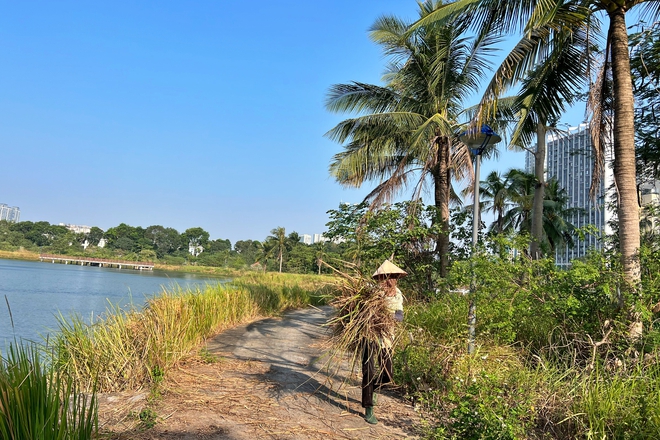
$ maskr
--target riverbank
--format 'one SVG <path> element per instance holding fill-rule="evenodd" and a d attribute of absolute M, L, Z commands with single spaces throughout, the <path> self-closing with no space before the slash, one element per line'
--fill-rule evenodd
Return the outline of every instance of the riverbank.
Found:
<path fill-rule="evenodd" d="M 154 262 L 154 270 L 170 272 L 176 272 L 215 276 L 219 277 L 236 278 L 243 276 L 250 273 L 256 272 L 248 269 L 242 270 L 224 267 L 219 267 L 195 265 L 171 265 Z M 40 253 L 24 250 L 10 251 L 0 250 L 0 259 L 31 261 L 40 261 Z M 121 260 L 121 258 L 108 258 L 110 259 Z"/>
<path fill-rule="evenodd" d="M 35 252 L 27 251 L 24 250 L 20 251 L 8 251 L 0 250 L 0 259 L 16 260 L 31 261 L 39 261 L 39 253 Z"/>
<path fill-rule="evenodd" d="M 207 338 L 235 325 L 261 317 L 275 316 L 287 310 L 323 304 L 321 293 L 326 281 L 321 277 L 302 281 L 300 276 L 284 274 L 262 274 L 252 273 L 226 284 L 207 285 L 203 288 L 188 289 L 166 288 L 161 294 L 148 300 L 144 308 L 124 310 L 115 308 L 90 325 L 81 317 L 60 320 L 59 331 L 53 338 L 53 346 L 56 350 L 54 365 L 88 390 L 95 387 L 100 391 L 117 391 L 147 388 L 159 383 L 179 362 L 191 353 Z"/>
<path fill-rule="evenodd" d="M 153 393 L 115 393 L 100 395 L 99 422 L 101 430 L 111 439 L 177 439 L 228 438 L 239 440 L 262 438 L 311 439 L 412 438 L 417 434 L 421 421 L 413 406 L 392 390 L 380 393 L 377 408 L 378 426 L 365 423 L 360 402 L 360 382 L 347 363 L 340 371 L 325 369 L 324 344 L 327 329 L 322 326 L 328 319 L 332 309 L 309 307 L 285 313 L 282 317 L 258 320 L 232 328 L 209 339 L 196 353 L 182 361 L 179 367 Z"/>

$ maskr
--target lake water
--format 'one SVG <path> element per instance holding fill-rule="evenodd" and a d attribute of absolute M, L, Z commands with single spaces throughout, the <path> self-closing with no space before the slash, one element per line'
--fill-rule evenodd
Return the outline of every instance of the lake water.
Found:
<path fill-rule="evenodd" d="M 228 280 L 200 275 L 175 272 L 144 271 L 22 261 L 0 259 L 0 352 L 4 349 L 7 343 L 16 339 L 27 339 L 41 342 L 44 336 L 57 327 L 57 317 L 60 312 L 65 318 L 77 313 L 88 321 L 92 315 L 96 316 L 106 311 L 110 304 L 126 307 L 131 305 L 142 306 L 147 298 L 159 293 L 162 289 L 178 285 L 184 288 L 224 282 Z"/>

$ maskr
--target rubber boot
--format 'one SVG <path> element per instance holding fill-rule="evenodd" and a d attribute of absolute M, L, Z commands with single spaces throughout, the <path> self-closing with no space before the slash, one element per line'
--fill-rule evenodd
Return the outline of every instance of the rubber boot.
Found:
<path fill-rule="evenodd" d="M 374 425 L 378 423 L 378 421 L 374 414 L 373 409 L 373 407 L 366 407 L 365 410 L 365 421 L 370 424 Z"/>

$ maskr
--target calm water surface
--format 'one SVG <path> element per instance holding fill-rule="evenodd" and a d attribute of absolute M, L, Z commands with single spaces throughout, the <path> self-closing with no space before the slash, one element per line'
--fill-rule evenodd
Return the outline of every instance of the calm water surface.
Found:
<path fill-rule="evenodd" d="M 141 271 L 83 266 L 9 260 L 0 260 L 0 351 L 15 338 L 42 341 L 47 334 L 57 327 L 57 317 L 59 313 L 67 317 L 73 314 L 79 314 L 88 321 L 92 315 L 96 316 L 106 311 L 109 304 L 125 307 L 132 305 L 142 306 L 147 298 L 159 293 L 163 287 L 179 286 L 184 287 L 221 283 L 228 280 L 199 275 L 157 271 Z M 13 316 L 13 329 L 11 322 Z"/>

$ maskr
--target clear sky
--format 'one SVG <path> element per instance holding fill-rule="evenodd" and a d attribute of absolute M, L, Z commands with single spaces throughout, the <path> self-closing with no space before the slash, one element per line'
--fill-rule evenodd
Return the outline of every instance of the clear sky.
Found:
<path fill-rule="evenodd" d="M 359 202 L 368 190 L 344 190 L 328 176 L 328 162 L 341 147 L 322 136 L 343 117 L 326 112 L 323 101 L 330 85 L 354 80 L 379 84 L 385 63 L 378 47 L 369 41 L 367 30 L 379 15 L 394 14 L 413 20 L 418 10 L 414 0 L 334 0 L 326 3 L 291 0 L 246 2 L 237 0 L 176 2 L 159 0 L 134 2 L 0 1 L 0 203 L 21 207 L 21 220 L 82 224 L 106 229 L 123 222 L 133 226 L 161 225 L 179 230 L 200 226 L 216 238 L 263 240 L 277 225 L 304 235 L 324 232 L 328 209 L 336 209 L 340 202 Z M 482 172 L 524 166 L 523 154 L 506 153 L 497 161 L 485 161 Z M 582 109 L 565 120 L 576 126 L 582 119 Z"/>

